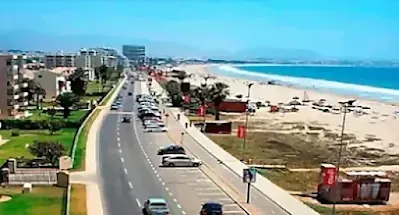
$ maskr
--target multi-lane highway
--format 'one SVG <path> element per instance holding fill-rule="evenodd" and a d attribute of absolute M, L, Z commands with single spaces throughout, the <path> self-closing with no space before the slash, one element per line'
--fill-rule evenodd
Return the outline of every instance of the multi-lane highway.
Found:
<path fill-rule="evenodd" d="M 159 167 L 160 161 L 160 157 L 156 153 L 159 148 L 168 145 L 172 143 L 166 134 L 162 133 L 147 134 L 142 131 L 141 125 L 134 114 L 135 107 L 134 96 L 128 96 L 127 92 L 138 91 L 140 86 L 131 84 L 129 82 L 126 90 L 121 90 L 120 94 L 124 96 L 121 110 L 117 111 L 110 111 L 105 118 L 99 132 L 99 163 L 101 182 L 102 195 L 103 195 L 105 213 L 111 215 L 140 214 L 144 202 L 149 197 L 162 197 L 167 201 L 172 215 L 185 214 L 198 214 L 202 203 L 208 200 L 216 200 L 224 204 L 224 214 L 245 214 L 232 200 L 201 171 L 197 168 L 165 168 Z M 132 123 L 122 123 L 121 120 L 124 115 L 129 115 L 133 118 Z"/>

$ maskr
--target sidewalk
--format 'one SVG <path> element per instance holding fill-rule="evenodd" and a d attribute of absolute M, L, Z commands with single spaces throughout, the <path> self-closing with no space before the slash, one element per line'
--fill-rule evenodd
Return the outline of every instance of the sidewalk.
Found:
<path fill-rule="evenodd" d="M 173 120 L 177 121 L 177 115 L 180 115 L 180 120 L 178 120 L 178 124 L 180 124 L 181 128 L 185 130 L 185 135 L 194 139 L 197 145 L 201 146 L 205 150 L 214 157 L 231 171 L 235 173 L 235 177 L 237 178 L 241 176 L 243 169 L 248 168 L 247 166 L 224 150 L 198 130 L 197 128 L 191 127 L 184 129 L 185 124 L 190 122 L 179 109 L 173 108 L 168 108 L 169 115 L 169 122 Z M 265 197 L 281 207 L 275 209 L 281 211 L 283 207 L 287 214 L 309 215 L 319 214 L 309 207 L 270 181 L 266 178 L 258 174 L 257 181 L 252 186 L 261 192 Z M 162 91 L 162 89 L 157 82 L 153 81 L 152 85 L 152 89 L 158 93 Z M 142 84 L 143 91 L 148 91 L 147 84 Z M 230 180 L 224 179 L 225 183 L 230 182 Z M 241 196 L 246 193 L 239 192 Z M 230 183 L 231 188 L 235 186 Z M 270 205 L 271 208 L 274 205 Z"/>
<path fill-rule="evenodd" d="M 101 110 L 99 114 L 92 124 L 87 138 L 86 147 L 86 155 L 85 160 L 86 168 L 84 172 L 72 172 L 70 175 L 70 179 L 71 183 L 77 183 L 86 185 L 86 199 L 87 215 L 100 215 L 104 214 L 102 197 L 99 184 L 99 177 L 97 171 L 97 144 L 98 132 L 101 126 L 103 120 L 109 110 L 110 105 L 112 104 L 126 79 L 126 76 L 118 85 L 105 106 L 99 106 L 95 108 Z"/>

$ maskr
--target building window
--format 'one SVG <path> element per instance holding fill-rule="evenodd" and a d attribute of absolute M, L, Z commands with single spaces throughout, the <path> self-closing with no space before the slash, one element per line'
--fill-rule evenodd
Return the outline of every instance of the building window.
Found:
<path fill-rule="evenodd" d="M 38 75 L 38 78 L 42 78 L 42 75 Z"/>

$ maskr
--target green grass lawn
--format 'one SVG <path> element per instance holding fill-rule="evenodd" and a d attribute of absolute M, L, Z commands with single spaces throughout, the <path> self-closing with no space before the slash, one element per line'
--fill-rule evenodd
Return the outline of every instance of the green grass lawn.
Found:
<path fill-rule="evenodd" d="M 87 122 L 83 128 L 78 138 L 78 140 L 76 148 L 74 161 L 73 168 L 79 171 L 81 171 L 85 169 L 85 162 L 86 144 L 87 140 L 89 131 L 90 131 L 91 125 L 93 122 L 97 117 L 101 110 L 100 109 L 96 109 Z"/>
<path fill-rule="evenodd" d="M 45 113 L 44 113 L 40 110 L 31 110 L 32 116 L 31 116 L 26 119 L 37 120 L 48 120 L 52 117 L 49 114 Z M 88 111 L 86 110 L 77 110 L 75 111 L 71 111 L 71 115 L 67 118 L 68 121 L 79 122 L 85 115 Z M 54 119 L 64 119 L 63 117 L 63 113 L 62 111 L 58 111 L 54 116 Z"/>
<path fill-rule="evenodd" d="M 55 187 L 51 186 L 33 186 L 32 193 L 22 194 L 21 192 L 22 188 L 15 186 L 16 187 L 0 188 L 0 194 L 7 195 L 13 198 L 9 201 L 0 203 L 0 214 L 5 215 L 39 215 L 50 214 L 52 215 L 63 214 L 64 210 L 63 203 L 63 198 L 66 191 L 64 188 Z"/>
<path fill-rule="evenodd" d="M 4 144 L 0 148 L 0 164 L 4 163 L 8 158 L 13 157 L 20 157 L 22 156 L 26 158 L 34 158 L 34 156 L 30 154 L 29 150 L 24 146 L 27 144 L 32 144 L 36 140 L 45 141 L 43 140 L 52 141 L 58 141 L 62 143 L 66 149 L 66 153 L 70 153 L 69 152 L 72 146 L 73 140 L 74 135 L 76 131 L 76 129 L 69 128 L 71 129 L 63 129 L 52 135 L 51 136 L 47 130 L 19 130 L 20 136 L 11 136 L 12 130 L 0 130 L 0 133 L 4 139 L 10 140 Z"/>

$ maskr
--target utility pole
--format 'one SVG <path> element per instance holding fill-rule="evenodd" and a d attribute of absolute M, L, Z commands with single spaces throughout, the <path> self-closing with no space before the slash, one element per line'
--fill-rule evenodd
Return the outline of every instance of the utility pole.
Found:
<path fill-rule="evenodd" d="M 340 171 L 341 159 L 343 151 L 344 143 L 344 133 L 346 121 L 346 115 L 348 110 L 348 106 L 353 104 L 356 100 L 348 100 L 350 101 L 340 102 L 338 103 L 341 104 L 342 107 L 344 112 L 343 117 L 341 132 L 340 144 L 339 145 L 338 159 L 336 169 L 337 170 L 336 173 L 334 185 L 335 186 L 337 185 L 339 177 Z M 336 215 L 336 204 L 337 188 L 335 187 L 334 190 L 332 211 L 332 215 Z"/>
<path fill-rule="evenodd" d="M 245 155 L 246 145 L 247 131 L 249 116 L 249 107 L 250 95 L 250 91 L 251 87 L 255 84 L 251 83 L 249 84 L 248 84 L 247 101 L 245 115 L 246 113 L 245 122 L 245 134 L 243 140 L 243 144 L 242 155 L 241 157 L 243 162 L 245 162 Z"/>

